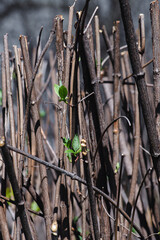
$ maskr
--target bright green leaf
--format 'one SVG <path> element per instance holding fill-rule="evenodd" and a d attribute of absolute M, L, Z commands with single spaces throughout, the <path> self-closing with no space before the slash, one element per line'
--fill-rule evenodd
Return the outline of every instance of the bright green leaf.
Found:
<path fill-rule="evenodd" d="M 9 200 L 10 199 L 14 200 L 14 196 L 12 187 L 7 187 L 6 190 L 6 196 Z M 8 204 L 10 205 L 9 201 Z"/>
<path fill-rule="evenodd" d="M 54 84 L 54 89 L 56 93 L 58 96 L 59 97 L 60 97 L 59 92 L 59 90 L 60 86 L 56 84 Z"/>
<path fill-rule="evenodd" d="M 77 152 L 81 147 L 78 135 L 75 135 L 72 141 L 72 147 L 75 153 L 76 152 Z"/>
<path fill-rule="evenodd" d="M 62 86 L 59 87 L 59 95 L 62 100 L 65 100 L 67 96 L 68 92 L 66 87 L 62 85 Z"/>
<path fill-rule="evenodd" d="M 63 98 L 59 99 L 59 102 L 63 101 L 63 102 L 67 103 L 66 99 L 61 99 Z"/>
<path fill-rule="evenodd" d="M 132 227 L 132 232 L 136 234 L 137 233 L 134 227 Z"/>
<path fill-rule="evenodd" d="M 113 172 L 116 173 L 117 173 L 120 167 L 120 163 L 118 162 L 117 162 L 115 171 Z"/>
<path fill-rule="evenodd" d="M 77 154 L 79 153 L 83 150 L 81 148 L 79 149 L 74 153 Z"/>
<path fill-rule="evenodd" d="M 75 154 L 74 150 L 70 149 L 68 149 L 64 152 L 67 153 L 71 153 Z"/>
<path fill-rule="evenodd" d="M 72 162 L 72 158 L 71 153 L 67 153 L 66 155 L 70 162 Z"/>
<path fill-rule="evenodd" d="M 36 212 L 39 212 L 40 210 L 39 206 L 38 205 L 34 200 L 31 204 L 31 209 Z"/>

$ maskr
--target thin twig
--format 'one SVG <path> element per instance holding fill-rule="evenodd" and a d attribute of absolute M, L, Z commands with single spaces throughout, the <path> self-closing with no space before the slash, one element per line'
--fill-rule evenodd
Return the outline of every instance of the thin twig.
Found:
<path fill-rule="evenodd" d="M 144 68 L 149 65 L 149 64 L 153 62 L 153 59 L 150 60 L 141 67 Z M 123 79 L 123 82 L 129 78 L 135 75 L 133 73 Z"/>
<path fill-rule="evenodd" d="M 29 111 L 30 107 L 30 102 L 32 90 L 34 81 L 40 65 L 44 55 L 48 49 L 51 44 L 52 43 L 55 32 L 55 27 L 53 23 L 53 27 L 51 31 L 50 30 L 50 34 L 47 42 L 41 53 L 37 63 L 36 63 L 33 74 L 31 78 L 29 80 L 30 84 L 29 82 L 28 96 L 27 100 L 25 116 L 24 120 L 23 129 L 23 134 L 22 149 L 24 149 L 25 136 L 28 120 Z M 22 49 L 23 57 L 24 58 L 26 57 L 25 53 L 23 53 L 23 49 L 22 44 L 23 36 L 20 36 L 20 41 Z"/>
<path fill-rule="evenodd" d="M 152 168 L 149 168 L 146 173 L 139 187 L 139 188 L 136 198 L 134 205 L 132 216 L 131 221 L 130 229 L 129 236 L 129 240 L 131 240 L 131 236 L 133 224 L 135 212 L 138 199 L 143 185 L 147 176 L 152 170 Z"/>
<path fill-rule="evenodd" d="M 35 67 L 37 63 L 38 55 L 39 48 L 41 39 L 42 31 L 43 31 L 43 27 L 42 25 L 39 33 L 39 35 L 36 49 L 36 53 L 34 67 Z"/>
<path fill-rule="evenodd" d="M 120 171 L 118 184 L 118 188 L 117 201 L 116 215 L 115 230 L 115 239 L 117 239 L 118 235 L 117 236 L 118 231 L 118 227 L 119 213 L 118 208 L 119 210 L 120 195 L 121 180 L 122 173 L 122 169 L 123 165 L 124 155 L 121 156 Z"/>
<path fill-rule="evenodd" d="M 88 28 L 90 25 L 99 7 L 97 6 L 94 11 L 86 27 L 83 32 L 84 35 L 87 31 L 88 29 Z"/>
<path fill-rule="evenodd" d="M 150 152 L 140 145 L 139 147 L 150 156 L 151 156 Z"/>
<path fill-rule="evenodd" d="M 55 57 L 53 65 L 50 70 L 48 77 L 42 89 L 37 98 L 34 102 L 31 103 L 34 104 L 37 102 L 39 102 L 39 101 L 46 90 L 50 82 L 51 77 L 54 66 L 55 66 L 56 59 Z"/>
<path fill-rule="evenodd" d="M 122 116 L 118 117 L 118 118 L 113 120 L 105 129 L 101 136 L 101 137 L 98 142 L 96 150 L 93 158 L 95 159 L 99 146 L 99 145 L 101 142 L 105 133 L 109 128 L 112 124 L 121 118 L 125 118 L 127 121 L 130 127 L 131 125 L 131 124 L 129 120 L 126 116 Z"/>

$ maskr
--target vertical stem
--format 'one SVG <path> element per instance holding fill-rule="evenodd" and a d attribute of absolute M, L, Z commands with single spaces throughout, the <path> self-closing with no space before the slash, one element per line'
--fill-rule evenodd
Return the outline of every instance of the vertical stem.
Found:
<path fill-rule="evenodd" d="M 156 122 L 156 126 L 158 133 L 158 137 L 160 141 L 160 20 L 159 1 L 157 0 L 150 2 L 150 14 L 151 18 L 152 34 L 152 41 L 153 59 L 153 74 L 154 92 L 154 100 L 155 110 Z"/>
<path fill-rule="evenodd" d="M 56 20 L 56 49 L 57 63 L 58 79 L 58 83 L 60 83 L 60 81 L 64 82 L 64 55 L 63 38 L 63 20 L 64 20 L 62 15 L 58 15 L 55 20 Z"/>
<path fill-rule="evenodd" d="M 70 64 L 71 52 L 72 36 L 72 25 L 73 19 L 74 3 L 69 9 L 69 14 L 68 27 L 67 42 L 66 56 L 65 61 L 65 75 L 64 73 L 65 79 L 65 85 L 68 90 L 69 81 L 70 69 Z"/>
<path fill-rule="evenodd" d="M 139 97 L 142 108 L 143 115 L 147 130 L 150 145 L 151 149 L 151 152 L 153 163 L 156 173 L 159 185 L 160 187 L 160 146 L 157 132 L 156 128 L 155 119 L 152 111 L 150 102 L 144 77 L 144 73 L 141 65 L 137 47 L 136 42 L 135 34 L 131 12 L 130 6 L 128 0 L 119 0 L 121 11 L 124 26 L 128 48 L 129 53 L 132 67 L 139 94 Z"/>
<path fill-rule="evenodd" d="M 118 21 L 117 20 L 113 28 L 114 40 L 114 87 L 113 91 L 114 97 L 114 115 L 113 119 L 115 119 L 119 117 L 120 107 L 120 67 L 120 37 L 119 28 L 120 22 Z M 114 171 L 116 169 L 116 165 L 119 160 L 119 121 L 115 121 L 113 125 L 113 167 Z M 116 176 L 117 183 L 118 183 L 118 179 Z M 118 184 L 116 185 L 118 186 Z"/>
<path fill-rule="evenodd" d="M 120 109 L 120 65 L 120 28 L 119 30 L 120 22 L 118 21 L 116 21 L 113 27 L 114 47 L 114 78 L 113 93 L 114 107 L 114 111 L 113 118 L 115 119 L 119 117 Z M 115 172 L 117 164 L 119 161 L 119 121 L 115 121 L 113 125 L 113 169 Z M 119 233 L 117 230 L 119 219 L 118 212 L 116 215 L 115 234 L 115 240 L 119 239 Z M 117 188 L 117 193 L 116 195 L 117 203 L 119 202 L 118 195 L 119 177 L 118 170 L 115 175 L 116 182 Z"/>
<path fill-rule="evenodd" d="M 10 122 L 11 134 L 11 140 L 12 146 L 16 147 L 16 143 L 15 136 L 16 136 L 15 131 L 15 124 L 13 108 L 12 94 L 11 83 L 11 78 L 9 62 L 9 58 L 8 43 L 8 37 L 7 33 L 4 37 L 4 52 L 5 66 L 6 72 L 7 90 L 8 103 L 9 111 Z M 18 168 L 16 158 L 16 154 L 13 154 L 14 169 L 15 169 L 16 176 L 18 176 Z"/>
<path fill-rule="evenodd" d="M 82 213 L 82 239 L 85 239 L 86 231 L 86 205 L 85 196 L 84 198 L 85 194 L 85 188 L 83 184 L 81 184 L 81 197 Z M 78 119 L 80 128 L 80 132 L 82 130 L 83 122 L 84 120 L 85 122 L 85 120 L 82 115 L 83 113 L 82 105 L 80 102 L 78 105 Z M 83 162 L 82 155 L 80 152 L 80 175 L 83 180 L 84 178 L 84 164 Z M 78 103 L 80 100 L 80 95 L 81 97 L 80 90 L 80 80 L 79 67 L 78 70 L 77 78 L 79 79 L 77 79 L 78 85 Z"/>
<path fill-rule="evenodd" d="M 149 168 L 146 173 L 141 183 L 136 197 L 135 201 L 132 215 L 130 228 L 129 237 L 128 239 L 131 240 L 131 237 L 133 224 L 135 212 L 138 199 L 142 188 L 143 184 L 144 183 L 147 176 L 151 171 L 153 169 Z"/>
<path fill-rule="evenodd" d="M 102 100 L 99 87 L 99 83 L 93 65 L 92 57 L 89 45 L 88 38 L 89 38 L 88 31 L 87 31 L 85 35 L 83 37 L 83 41 L 84 53 L 85 57 L 84 62 L 85 60 L 88 68 L 88 72 L 90 80 L 91 87 L 93 88 L 95 100 L 95 104 L 94 109 L 96 109 L 98 117 L 100 131 L 100 135 L 102 135 L 103 132 L 105 127 L 105 121 L 103 107 Z M 109 159 L 110 156 L 108 150 L 108 141 L 107 134 L 105 134 L 103 140 L 102 138 L 103 154 L 103 161 L 102 159 L 104 165 L 107 166 L 108 171 L 107 174 L 108 174 L 110 183 L 112 187 L 111 188 L 113 192 L 114 195 L 116 195 L 116 191 L 115 180 L 113 171 L 110 160 Z M 85 68 L 84 64 L 83 67 L 84 68 Z"/>
<path fill-rule="evenodd" d="M 0 201 L 0 227 L 3 240 L 7 240 L 11 238 L 10 237 L 7 223 L 5 213 L 4 207 L 2 201 Z"/>
<path fill-rule="evenodd" d="M 96 65 L 97 69 L 97 77 L 100 82 L 101 68 L 101 56 L 100 45 L 100 41 L 99 26 L 99 19 L 97 15 L 95 17 L 95 29 L 96 45 L 96 61 L 97 59 L 96 63 L 97 67 Z"/>
<path fill-rule="evenodd" d="M 20 68 L 20 60 L 17 47 L 16 45 L 13 46 L 15 55 L 16 66 L 16 70 L 18 82 L 18 93 L 19 103 L 19 107 L 20 117 L 19 115 L 20 121 L 20 138 L 22 138 L 23 126 L 23 100 L 22 89 L 22 85 L 20 73 L 19 66 Z"/>
<path fill-rule="evenodd" d="M 44 166 L 40 165 L 40 171 L 42 190 L 43 202 L 44 206 L 44 210 L 46 229 L 46 234 L 47 240 L 51 240 L 51 229 L 50 231 L 51 223 L 51 213 L 49 195 L 48 188 L 48 184 L 46 168 Z M 41 128 L 39 116 L 38 107 L 36 102 L 32 105 L 30 107 L 30 101 L 29 103 L 29 108 L 31 111 L 31 113 L 33 121 L 34 129 L 36 137 L 36 143 L 38 155 L 41 159 L 45 159 L 45 155 L 44 153 L 42 137 L 41 132 Z M 21 44 L 22 49 L 23 57 L 26 75 L 28 85 L 33 84 L 30 81 L 32 74 L 31 64 L 30 61 L 28 49 L 26 44 L 22 45 Z M 34 102 L 36 98 L 36 96 L 34 88 L 33 87 L 32 92 L 31 98 L 30 100 Z M 21 36 L 21 41 L 23 37 L 24 42 L 28 42 L 26 40 L 26 37 L 22 36 Z"/>
<path fill-rule="evenodd" d="M 121 158 L 120 169 L 119 179 L 118 183 L 119 181 L 118 185 L 117 196 L 117 202 L 116 215 L 115 230 L 115 240 L 117 240 L 118 234 L 118 226 L 119 212 L 118 210 L 120 201 L 120 192 L 121 184 L 122 170 L 124 157 L 123 154 Z"/>
<path fill-rule="evenodd" d="M 105 26 L 104 24 L 102 27 L 102 32 L 103 36 L 107 49 L 107 51 L 110 57 L 110 59 L 112 63 L 113 66 L 114 64 L 114 59 L 112 47 L 110 43 L 109 37 Z"/>
<path fill-rule="evenodd" d="M 32 240 L 33 238 L 31 231 L 30 225 L 28 219 L 27 212 L 24 201 L 23 200 L 21 192 L 19 187 L 18 184 L 13 165 L 13 161 L 8 148 L 6 145 L 5 138 L 4 136 L 0 136 L 0 140 L 1 144 L 0 145 L 1 149 L 1 153 L 6 167 L 10 182 L 12 186 L 13 191 L 16 203 L 16 207 L 17 207 L 21 222 L 24 233 L 27 240 Z"/>

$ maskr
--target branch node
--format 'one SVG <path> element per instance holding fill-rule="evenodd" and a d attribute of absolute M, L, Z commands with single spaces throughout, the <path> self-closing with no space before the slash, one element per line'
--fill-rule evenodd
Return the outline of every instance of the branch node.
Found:
<path fill-rule="evenodd" d="M 18 203 L 18 206 L 23 206 L 24 205 L 24 201 L 22 201 Z"/>
<path fill-rule="evenodd" d="M 145 74 L 145 72 L 140 72 L 138 73 L 133 75 L 134 78 L 139 80 L 143 78 L 144 78 Z"/>
<path fill-rule="evenodd" d="M 3 147 L 5 144 L 5 137 L 4 136 L 0 136 L 0 147 Z"/>

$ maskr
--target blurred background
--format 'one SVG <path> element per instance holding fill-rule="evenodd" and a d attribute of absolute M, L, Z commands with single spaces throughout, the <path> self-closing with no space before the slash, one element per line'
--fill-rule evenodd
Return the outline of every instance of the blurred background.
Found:
<path fill-rule="evenodd" d="M 42 43 L 45 43 L 52 25 L 53 20 L 56 15 L 63 15 L 64 19 L 64 30 L 68 29 L 67 28 L 68 18 L 68 14 L 69 6 L 73 4 L 73 0 L 13 0 L 0 0 L 0 34 L 1 38 L 0 45 L 0 53 L 3 49 L 3 35 L 7 33 L 10 35 L 8 36 L 9 42 L 9 46 L 12 51 L 12 44 L 18 44 L 19 35 L 27 35 L 31 47 L 35 46 L 37 36 L 42 25 L 44 28 L 43 32 Z M 88 19 L 91 16 L 96 6 L 100 7 L 97 12 L 100 20 L 100 25 L 105 24 L 108 32 L 110 34 L 112 30 L 112 25 L 115 20 L 121 20 L 119 4 L 118 0 L 90 0 Z M 138 19 L 139 13 L 145 13 L 145 20 L 147 45 L 150 46 L 151 36 L 150 14 L 149 12 L 150 4 L 151 0 L 130 0 L 134 22 L 135 28 L 139 27 L 138 26 Z M 85 0 L 77 0 L 75 8 L 75 12 L 81 10 L 85 4 Z M 123 24 L 121 24 L 121 31 L 122 39 L 121 44 L 124 44 L 123 28 Z"/>

